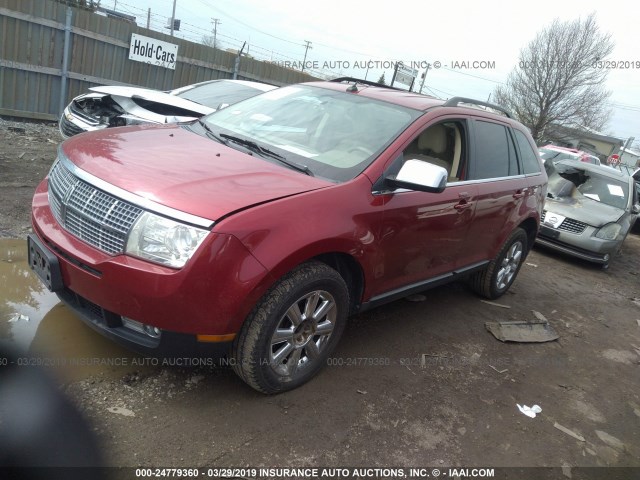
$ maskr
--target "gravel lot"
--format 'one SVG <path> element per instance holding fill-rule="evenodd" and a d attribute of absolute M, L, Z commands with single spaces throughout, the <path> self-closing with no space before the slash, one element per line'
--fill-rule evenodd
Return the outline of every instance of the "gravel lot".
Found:
<path fill-rule="evenodd" d="M 94 368 L 74 376 L 56 368 L 51 373 L 61 379 L 63 389 L 91 421 L 110 466 L 238 467 L 433 466 L 443 467 L 488 466 L 640 467 L 640 235 L 630 234 L 620 255 L 606 272 L 593 265 L 535 248 L 510 292 L 496 302 L 509 308 L 483 303 L 460 282 L 425 292 L 423 301 L 401 300 L 352 319 L 332 362 L 315 380 L 292 392 L 267 397 L 250 390 L 227 368 L 131 365 L 132 359 L 145 360 L 120 350 L 110 350 L 101 337 L 86 328 L 60 305 L 39 313 L 43 319 L 30 347 L 30 355 L 44 351 L 71 358 L 81 346 L 86 355 L 127 355 L 129 366 Z M 51 166 L 60 138 L 56 126 L 0 121 L 0 237 L 23 238 L 28 232 L 30 203 L 34 188 Z M 546 317 L 560 337 L 557 341 L 539 344 L 501 343 L 483 325 L 489 320 L 534 319 L 533 309 Z M 1 271 L 5 287 L 13 282 L 11 275 L 27 270 L 22 243 L 4 239 L 0 251 L 0 264 L 10 262 L 17 266 Z M 543 412 L 532 420 L 518 411 L 516 404 L 539 405 Z M 6 322 L 13 306 L 9 298 L 0 298 L 0 322 Z M 584 438 L 584 442 L 559 429 L 557 424 Z M 83 331 L 82 341 L 64 341 Z"/>

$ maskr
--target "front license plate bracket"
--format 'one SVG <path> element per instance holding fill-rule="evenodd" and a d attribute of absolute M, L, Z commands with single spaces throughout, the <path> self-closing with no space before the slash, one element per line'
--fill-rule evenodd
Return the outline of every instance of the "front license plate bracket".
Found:
<path fill-rule="evenodd" d="M 546 237 L 554 239 L 558 239 L 560 235 L 560 231 L 552 229 L 552 228 L 542 225 L 541 224 L 540 231 L 540 235 L 544 237 Z"/>
<path fill-rule="evenodd" d="M 28 251 L 28 261 L 31 268 L 50 291 L 54 292 L 62 290 L 64 286 L 62 280 L 62 276 L 60 266 L 57 257 L 46 248 L 34 234 L 27 235 Z"/>

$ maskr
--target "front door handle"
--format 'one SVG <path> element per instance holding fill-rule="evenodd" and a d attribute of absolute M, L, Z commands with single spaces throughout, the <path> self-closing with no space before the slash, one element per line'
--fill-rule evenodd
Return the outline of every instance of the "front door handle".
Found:
<path fill-rule="evenodd" d="M 468 202 L 465 200 L 462 201 L 457 204 L 453 207 L 458 211 L 463 211 L 467 209 L 472 206 L 472 203 Z"/>

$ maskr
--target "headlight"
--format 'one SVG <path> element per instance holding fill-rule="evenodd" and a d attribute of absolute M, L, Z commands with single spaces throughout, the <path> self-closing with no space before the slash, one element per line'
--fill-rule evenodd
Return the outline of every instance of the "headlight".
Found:
<path fill-rule="evenodd" d="M 617 237 L 622 227 L 616 223 L 609 223 L 603 227 L 596 233 L 596 237 L 607 240 L 615 240 Z"/>
<path fill-rule="evenodd" d="M 138 218 L 131 231 L 127 243 L 125 253 L 171 267 L 181 268 L 194 253 L 208 233 L 208 231 L 168 219 L 146 211 Z"/>

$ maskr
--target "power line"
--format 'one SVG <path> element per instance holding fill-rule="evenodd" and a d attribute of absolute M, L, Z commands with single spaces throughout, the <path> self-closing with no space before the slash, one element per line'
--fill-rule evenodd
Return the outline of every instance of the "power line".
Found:
<path fill-rule="evenodd" d="M 244 22 L 235 18 L 228 14 L 218 7 L 214 7 L 210 5 L 206 5 L 218 11 L 230 19 L 246 27 L 273 38 L 298 46 L 304 47 L 306 45 L 282 38 L 259 29 Z"/>
<path fill-rule="evenodd" d="M 455 95 L 438 89 L 434 87 L 428 87 L 426 86 L 424 87 L 432 91 L 434 90 L 443 94 L 449 97 L 451 97 L 455 96 Z"/>
<path fill-rule="evenodd" d="M 442 99 L 439 95 L 434 92 L 430 87 L 426 86 L 424 88 L 429 91 L 430 91 L 432 95 L 439 99 Z"/>
<path fill-rule="evenodd" d="M 491 82 L 498 84 L 505 85 L 505 84 L 506 83 L 495 80 L 468 73 L 448 68 L 443 66 L 442 69 L 445 70 L 455 73 L 468 76 L 479 79 Z"/>

